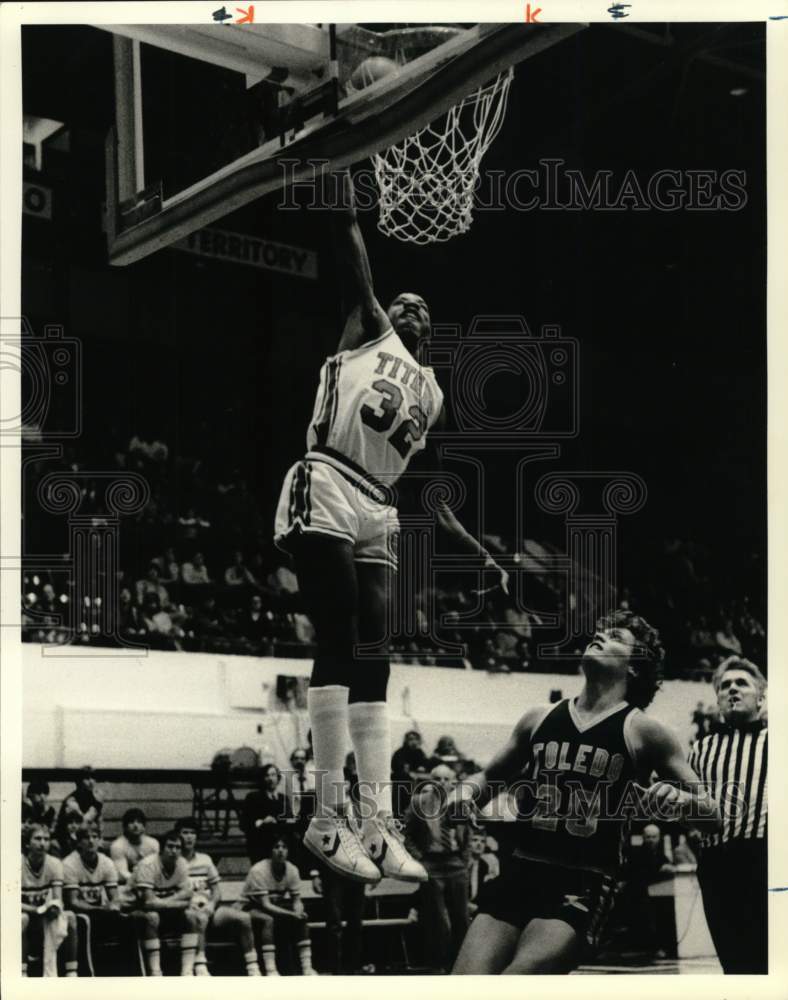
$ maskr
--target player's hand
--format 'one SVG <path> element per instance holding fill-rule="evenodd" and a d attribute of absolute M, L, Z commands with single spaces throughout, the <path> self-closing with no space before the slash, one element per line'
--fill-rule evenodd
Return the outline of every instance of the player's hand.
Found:
<path fill-rule="evenodd" d="M 107 906 L 108 910 L 115 912 L 120 912 L 121 908 L 120 902 L 115 900 L 108 903 Z"/>
<path fill-rule="evenodd" d="M 682 810 L 687 800 L 687 794 L 672 784 L 665 781 L 658 781 L 647 789 L 647 807 L 656 819 L 668 820 L 680 818 Z"/>
<path fill-rule="evenodd" d="M 471 591 L 471 593 L 483 597 L 499 589 L 509 597 L 509 573 L 499 565 L 492 557 L 488 555 L 484 565 L 485 579 L 490 579 L 494 581 L 488 585 Z"/>
<path fill-rule="evenodd" d="M 312 883 L 313 891 L 318 895 L 322 895 L 323 893 L 322 881 L 320 875 L 314 875 L 312 878 Z"/>

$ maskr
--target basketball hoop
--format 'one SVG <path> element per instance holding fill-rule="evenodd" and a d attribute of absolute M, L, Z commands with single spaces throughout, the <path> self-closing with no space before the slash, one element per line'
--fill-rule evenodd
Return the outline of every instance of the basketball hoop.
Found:
<path fill-rule="evenodd" d="M 446 241 L 467 231 L 472 224 L 473 197 L 479 177 L 481 160 L 500 129 L 504 118 L 513 71 L 509 68 L 467 96 L 439 119 L 372 157 L 380 199 L 379 229 L 388 236 L 422 245 Z M 412 58 L 414 48 L 445 41 L 448 33 L 457 29 L 437 27 L 385 32 L 387 51 L 400 63 Z"/>

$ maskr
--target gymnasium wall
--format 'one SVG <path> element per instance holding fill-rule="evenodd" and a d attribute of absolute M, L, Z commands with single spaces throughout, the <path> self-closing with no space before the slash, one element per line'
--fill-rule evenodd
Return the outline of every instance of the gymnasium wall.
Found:
<path fill-rule="evenodd" d="M 309 722 L 304 709 L 287 711 L 276 695 L 277 675 L 308 677 L 312 661 L 150 651 L 147 655 L 62 655 L 66 649 L 31 645 L 23 646 L 24 715 L 23 720 L 23 765 L 31 767 L 78 767 L 89 762 L 97 767 L 207 767 L 218 749 L 250 745 L 284 766 L 293 747 L 305 740 Z M 389 689 L 394 747 L 399 744 L 406 728 L 419 728 L 428 754 L 441 734 L 452 734 L 462 752 L 484 764 L 528 705 L 548 701 L 552 690 L 560 690 L 565 697 L 580 692 L 581 675 L 520 674 L 498 675 L 477 671 L 394 665 Z M 693 735 L 689 716 L 698 701 L 714 701 L 710 684 L 668 680 L 649 712 L 673 728 L 685 746 Z"/>

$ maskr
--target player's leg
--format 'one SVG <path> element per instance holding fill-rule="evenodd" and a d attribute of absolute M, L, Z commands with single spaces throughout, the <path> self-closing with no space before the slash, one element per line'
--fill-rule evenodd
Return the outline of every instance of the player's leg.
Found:
<path fill-rule="evenodd" d="M 65 911 L 67 923 L 67 934 L 61 946 L 64 952 L 65 966 L 65 973 L 66 977 L 74 977 L 78 976 L 78 939 L 76 915 L 71 911 Z"/>
<path fill-rule="evenodd" d="M 452 975 L 496 975 L 509 965 L 514 955 L 521 932 L 521 928 L 485 913 L 478 913 L 468 929 L 452 971 Z"/>
<path fill-rule="evenodd" d="M 357 764 L 360 795 L 363 803 L 362 836 L 365 847 L 384 875 L 408 881 L 426 882 L 427 872 L 406 850 L 393 817 L 391 778 L 391 743 L 387 697 L 390 666 L 387 651 L 390 600 L 394 573 L 393 566 L 385 562 L 356 561 L 359 602 L 359 639 L 361 646 L 377 647 L 373 652 L 356 649 L 350 683 L 349 706 L 349 727 Z"/>
<path fill-rule="evenodd" d="M 211 925 L 218 930 L 225 931 L 237 941 L 243 955 L 247 976 L 259 976 L 260 972 L 255 945 L 250 913 L 228 906 L 220 906 L 215 912 Z"/>
<path fill-rule="evenodd" d="M 300 591 L 316 634 L 317 649 L 308 696 L 316 773 L 316 812 L 304 836 L 304 845 L 331 867 L 348 876 L 363 881 L 375 882 L 381 878 L 343 814 L 345 794 L 343 769 L 347 746 L 348 718 L 348 699 L 353 653 L 358 641 L 359 598 L 352 546 L 348 541 L 326 535 L 306 534 L 292 542 Z"/>
<path fill-rule="evenodd" d="M 266 976 L 279 976 L 276 964 L 274 917 L 259 910 L 253 910 L 249 912 L 255 938 L 260 941 L 260 950 L 263 962 L 263 967 Z"/>
<path fill-rule="evenodd" d="M 210 976 L 207 963 L 206 951 L 205 953 L 207 928 L 210 922 L 210 913 L 201 906 L 193 906 L 192 911 L 197 915 L 199 928 L 196 955 L 194 961 L 194 970 L 193 974 L 196 976 Z"/>
<path fill-rule="evenodd" d="M 528 924 L 520 936 L 513 959 L 502 971 L 503 975 L 549 974 L 568 974 L 577 964 L 581 949 L 581 941 L 578 932 L 570 925 L 563 920 L 550 918 L 534 918 Z"/>
<path fill-rule="evenodd" d="M 293 545 L 299 588 L 306 610 L 315 630 L 317 651 L 315 656 L 308 695 L 315 768 L 322 774 L 316 789 L 318 815 L 323 805 L 335 809 L 345 798 L 343 769 L 346 745 L 347 707 L 349 676 L 353 650 L 358 638 L 358 592 L 350 542 L 325 535 L 303 535 Z"/>
<path fill-rule="evenodd" d="M 207 921 L 205 914 L 192 909 L 187 909 L 182 912 L 180 923 L 182 932 L 180 939 L 181 961 L 181 976 L 193 976 L 195 962 L 200 934 L 204 929 Z"/>
<path fill-rule="evenodd" d="M 161 976 L 159 927 L 160 923 L 159 913 L 152 911 L 133 911 L 130 915 L 135 927 L 138 938 L 141 942 L 148 976 Z"/>
<path fill-rule="evenodd" d="M 28 930 L 30 923 L 30 918 L 28 913 L 22 911 L 21 918 L 21 951 L 22 969 L 21 973 L 23 977 L 27 977 L 28 953 Z"/>
<path fill-rule="evenodd" d="M 309 929 L 305 920 L 295 926 L 294 933 L 294 937 L 299 955 L 299 961 L 303 975 L 317 975 L 312 966 L 311 943 Z"/>

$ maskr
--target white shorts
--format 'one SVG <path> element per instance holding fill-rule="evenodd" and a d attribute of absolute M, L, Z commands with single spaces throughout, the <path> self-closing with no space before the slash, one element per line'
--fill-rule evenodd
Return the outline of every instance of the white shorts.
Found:
<path fill-rule="evenodd" d="M 354 561 L 385 564 L 397 570 L 397 545 L 399 526 L 396 508 L 380 500 L 382 494 L 369 486 L 350 468 L 341 468 L 345 463 L 311 453 L 292 466 L 285 477 L 275 519 L 275 542 L 280 549 L 290 553 L 292 538 L 302 534 L 321 534 L 346 539 L 353 545 Z"/>

